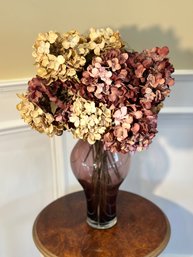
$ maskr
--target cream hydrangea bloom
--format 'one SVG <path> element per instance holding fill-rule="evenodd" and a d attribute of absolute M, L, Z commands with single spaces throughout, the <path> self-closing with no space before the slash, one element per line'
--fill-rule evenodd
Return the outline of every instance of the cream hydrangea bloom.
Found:
<path fill-rule="evenodd" d="M 76 31 L 70 31 L 66 33 L 62 34 L 56 32 L 50 31 L 46 33 L 40 33 L 37 38 L 33 46 L 33 51 L 32 55 L 35 59 L 35 64 L 37 68 L 37 75 L 41 77 L 46 79 L 51 82 L 54 80 L 60 79 L 61 81 L 65 81 L 70 78 L 78 79 L 76 72 L 82 70 L 83 66 L 85 65 L 86 61 L 85 57 L 89 51 L 88 49 L 87 40 Z"/>
<path fill-rule="evenodd" d="M 97 106 L 96 108 L 95 102 L 91 101 L 88 101 L 80 97 L 78 97 L 74 102 L 72 108 L 72 113 L 69 119 L 70 122 L 74 124 L 74 128 L 70 129 L 75 138 L 79 138 L 85 140 L 87 140 L 90 144 L 94 144 L 96 140 L 100 140 L 102 136 L 105 132 L 107 128 L 111 125 L 112 121 L 111 116 L 111 110 L 107 108 L 104 104 L 100 103 L 98 108 Z"/>
<path fill-rule="evenodd" d="M 119 32 L 115 32 L 111 29 L 110 28 L 102 29 L 97 29 L 91 28 L 90 30 L 89 39 L 89 43 L 88 45 L 89 49 L 94 51 L 95 55 L 100 55 L 100 52 L 111 48 L 121 48 L 123 45 L 123 43 L 120 37 L 120 36 Z"/>
<path fill-rule="evenodd" d="M 44 113 L 42 109 L 28 100 L 26 96 L 27 95 L 22 94 L 17 96 L 21 99 L 21 102 L 17 105 L 17 109 L 20 113 L 22 119 L 27 123 L 34 129 L 41 133 L 44 133 L 51 137 L 55 135 L 61 135 L 65 129 L 65 124 L 61 122 L 57 124 L 57 126 L 53 124 L 54 120 L 54 118 L 52 114 L 48 113 Z"/>

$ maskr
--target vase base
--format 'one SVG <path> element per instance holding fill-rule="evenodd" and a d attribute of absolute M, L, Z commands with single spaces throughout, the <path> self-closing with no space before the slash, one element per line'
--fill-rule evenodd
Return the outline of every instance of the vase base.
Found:
<path fill-rule="evenodd" d="M 96 221 L 92 220 L 88 217 L 87 218 L 87 224 L 93 228 L 98 229 L 102 229 L 100 230 L 107 229 L 108 229 L 114 226 L 115 224 L 116 226 L 117 221 L 117 217 L 116 217 L 113 219 L 109 221 L 104 223 L 100 223 Z"/>

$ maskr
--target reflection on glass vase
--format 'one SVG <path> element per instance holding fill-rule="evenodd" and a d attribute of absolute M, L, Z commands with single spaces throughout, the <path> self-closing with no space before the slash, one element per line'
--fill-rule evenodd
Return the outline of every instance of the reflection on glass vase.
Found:
<path fill-rule="evenodd" d="M 74 174 L 82 186 L 84 190 L 86 198 L 87 204 L 87 223 L 92 227 L 99 229 L 105 229 L 109 228 L 113 226 L 117 223 L 116 210 L 116 200 L 120 184 L 121 184 L 128 173 L 130 161 L 130 154 L 112 153 L 109 151 L 104 150 L 103 142 L 99 141 L 92 145 L 82 140 L 79 140 L 72 150 L 71 157 L 71 166 Z"/>

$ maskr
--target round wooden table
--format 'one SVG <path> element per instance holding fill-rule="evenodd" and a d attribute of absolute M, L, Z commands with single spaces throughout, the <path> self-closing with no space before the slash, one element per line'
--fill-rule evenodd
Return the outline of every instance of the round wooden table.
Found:
<path fill-rule="evenodd" d="M 167 245 L 170 235 L 170 225 L 164 213 L 154 204 L 148 200 L 138 195 L 120 190 L 117 201 L 117 213 L 118 223 L 113 227 L 106 230 L 99 230 L 91 228 L 86 222 L 86 203 L 83 191 L 70 194 L 58 199 L 47 206 L 38 216 L 33 227 L 33 238 L 37 247 L 45 257 L 154 257 L 159 255 Z"/>

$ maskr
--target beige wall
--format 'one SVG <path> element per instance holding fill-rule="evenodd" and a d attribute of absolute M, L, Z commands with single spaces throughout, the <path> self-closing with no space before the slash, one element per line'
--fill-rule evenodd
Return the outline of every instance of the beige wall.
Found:
<path fill-rule="evenodd" d="M 123 37 L 131 47 L 139 50 L 157 45 L 168 45 L 170 48 L 170 55 L 176 69 L 193 69 L 193 0 L 185 0 L 181 1 L 173 0 L 140 0 L 142 1 L 130 0 L 84 0 L 80 1 L 70 0 L 69 1 L 61 0 L 0 0 L 0 80 L 27 78 L 35 75 L 35 70 L 33 66 L 33 60 L 31 56 L 31 47 L 38 33 L 53 30 L 62 32 L 74 29 L 84 32 L 91 27 L 105 27 L 109 26 L 120 31 Z"/>

